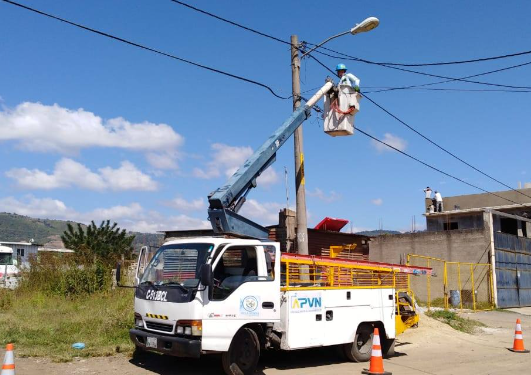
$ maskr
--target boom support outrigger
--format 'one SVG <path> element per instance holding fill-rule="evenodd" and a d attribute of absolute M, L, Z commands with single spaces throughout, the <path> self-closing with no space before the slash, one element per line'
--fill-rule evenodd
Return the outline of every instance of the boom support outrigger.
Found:
<path fill-rule="evenodd" d="M 224 185 L 213 192 L 208 197 L 209 203 L 208 216 L 215 233 L 233 234 L 243 237 L 263 239 L 268 238 L 268 230 L 262 226 L 238 214 L 238 212 L 246 201 L 246 197 L 250 190 L 257 186 L 257 179 L 276 159 L 276 152 L 305 120 L 311 116 L 311 110 L 315 103 L 333 87 L 332 79 L 327 78 L 325 85 L 306 103 L 294 112 L 235 173 Z"/>

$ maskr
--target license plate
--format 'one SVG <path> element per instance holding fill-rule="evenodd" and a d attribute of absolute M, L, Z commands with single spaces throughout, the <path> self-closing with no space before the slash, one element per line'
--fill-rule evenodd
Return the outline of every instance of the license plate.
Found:
<path fill-rule="evenodd" d="M 155 348 L 157 348 L 157 338 L 155 337 L 147 337 L 146 340 L 146 347 Z"/>

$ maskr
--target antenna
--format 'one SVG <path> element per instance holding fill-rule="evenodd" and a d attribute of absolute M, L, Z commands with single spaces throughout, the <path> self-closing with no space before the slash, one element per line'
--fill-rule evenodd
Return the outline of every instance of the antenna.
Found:
<path fill-rule="evenodd" d="M 288 171 L 286 166 L 284 166 L 285 176 L 285 182 L 286 200 L 286 207 L 289 211 L 289 196 L 288 179 Z"/>

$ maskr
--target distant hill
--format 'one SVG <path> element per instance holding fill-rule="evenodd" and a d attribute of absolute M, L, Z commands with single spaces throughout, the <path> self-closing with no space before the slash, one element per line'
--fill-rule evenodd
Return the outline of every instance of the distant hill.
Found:
<path fill-rule="evenodd" d="M 38 244 L 44 244 L 56 248 L 63 247 L 60 237 L 67 228 L 67 224 L 70 223 L 77 226 L 77 222 L 57 220 L 33 218 L 16 214 L 4 212 L 0 214 L 0 241 L 19 242 L 26 242 L 32 239 Z M 143 245 L 159 247 L 163 238 L 163 234 L 144 233 L 130 232 L 136 236 L 132 245 L 137 252 Z M 87 227 L 83 223 L 82 227 Z"/>
<path fill-rule="evenodd" d="M 357 232 L 356 234 L 374 237 L 384 235 L 401 234 L 401 232 L 392 230 L 371 230 L 369 231 L 365 231 Z"/>
<path fill-rule="evenodd" d="M 35 243 L 44 244 L 57 239 L 51 237 L 61 235 L 67 228 L 68 221 L 44 219 L 38 219 L 11 213 L 0 213 L 0 241 L 8 241 L 21 242 L 33 239 Z M 70 223 L 77 225 L 77 223 L 71 222 Z"/>

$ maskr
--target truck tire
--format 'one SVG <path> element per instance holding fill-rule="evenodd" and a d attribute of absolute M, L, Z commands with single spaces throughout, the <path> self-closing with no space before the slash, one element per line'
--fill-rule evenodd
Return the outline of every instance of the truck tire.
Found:
<path fill-rule="evenodd" d="M 224 352 L 222 355 L 222 363 L 224 371 L 228 375 L 251 375 L 255 373 L 260 355 L 260 342 L 256 333 L 251 328 L 242 328 L 237 333 L 233 339 L 228 352 Z"/>
<path fill-rule="evenodd" d="M 358 328 L 353 343 L 345 344 L 344 348 L 345 354 L 350 361 L 357 362 L 365 362 L 370 360 L 371 355 L 372 351 L 373 331 L 373 327 L 368 324 L 361 324 Z"/>

